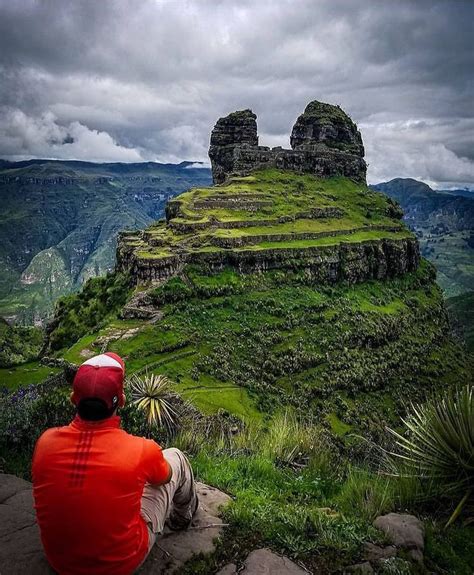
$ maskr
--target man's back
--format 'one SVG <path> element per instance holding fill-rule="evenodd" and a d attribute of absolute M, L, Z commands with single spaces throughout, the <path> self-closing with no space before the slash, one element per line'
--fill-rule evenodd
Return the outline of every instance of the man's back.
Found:
<path fill-rule="evenodd" d="M 147 525 L 139 513 L 144 483 L 159 484 L 168 479 L 169 467 L 162 454 L 161 449 L 155 442 L 130 435 L 119 428 L 121 418 L 113 416 L 98 422 L 81 420 L 78 416 L 69 426 L 47 430 L 38 441 L 33 460 L 33 477 L 35 504 L 44 547 L 49 561 L 58 572 L 73 575 L 125 575 L 131 573 L 146 556 L 148 545 Z"/>

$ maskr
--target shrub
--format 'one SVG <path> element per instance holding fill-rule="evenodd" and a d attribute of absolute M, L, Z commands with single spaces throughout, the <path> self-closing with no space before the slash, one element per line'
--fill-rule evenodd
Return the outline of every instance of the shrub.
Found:
<path fill-rule="evenodd" d="M 460 389 L 447 391 L 441 399 L 435 398 L 421 406 L 412 406 L 412 412 L 404 421 L 406 429 L 404 435 L 389 429 L 395 440 L 399 450 L 391 455 L 402 464 L 400 474 L 416 476 L 426 482 L 429 488 L 428 493 L 434 496 L 445 496 L 458 504 L 448 521 L 448 525 L 454 521 L 468 501 L 472 499 L 474 487 L 474 386 L 468 385 Z"/>
<path fill-rule="evenodd" d="M 173 408 L 170 400 L 172 383 L 166 376 L 153 374 L 148 374 L 143 377 L 133 375 L 130 379 L 128 384 L 131 390 L 132 398 L 132 402 L 137 408 L 145 413 L 150 430 L 157 427 L 165 427 L 170 430 L 175 427 L 177 413 Z"/>

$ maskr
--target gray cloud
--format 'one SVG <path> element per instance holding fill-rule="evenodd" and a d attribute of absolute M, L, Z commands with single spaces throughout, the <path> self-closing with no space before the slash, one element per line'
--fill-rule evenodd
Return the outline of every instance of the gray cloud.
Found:
<path fill-rule="evenodd" d="M 260 0 L 183 1 L 129 0 L 108 1 L 0 0 L 0 157 L 71 157 L 94 160 L 136 161 L 141 159 L 163 161 L 206 160 L 210 130 L 218 117 L 236 109 L 250 107 L 257 113 L 262 144 L 287 146 L 291 126 L 308 101 L 316 99 L 340 104 L 360 125 L 366 146 L 370 182 L 400 176 L 418 177 L 437 185 L 474 185 L 473 106 L 473 54 L 471 38 L 474 2 L 451 0 L 359 0 Z"/>

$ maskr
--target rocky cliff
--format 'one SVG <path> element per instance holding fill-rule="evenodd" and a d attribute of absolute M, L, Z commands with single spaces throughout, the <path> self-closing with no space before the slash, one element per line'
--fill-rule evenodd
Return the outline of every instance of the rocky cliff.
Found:
<path fill-rule="evenodd" d="M 273 148 L 258 145 L 256 115 L 249 109 L 232 113 L 218 120 L 211 134 L 209 154 L 211 161 L 214 183 L 221 184 L 231 175 L 247 175 L 255 170 L 270 167 L 302 173 L 309 173 L 320 177 L 345 176 L 365 183 L 366 166 L 361 135 L 353 121 L 349 117 L 339 106 L 314 101 L 309 103 L 304 112 L 297 120 L 293 128 L 290 139 L 291 149 Z"/>

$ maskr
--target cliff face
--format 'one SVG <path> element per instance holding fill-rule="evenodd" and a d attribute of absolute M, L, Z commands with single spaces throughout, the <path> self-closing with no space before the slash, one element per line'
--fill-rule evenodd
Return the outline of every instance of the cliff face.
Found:
<path fill-rule="evenodd" d="M 395 277 L 416 270 L 420 260 L 418 244 L 415 238 L 401 238 L 399 239 L 385 239 L 355 243 L 341 243 L 336 245 L 302 248 L 274 249 L 239 251 L 228 250 L 196 253 L 180 253 L 164 258 L 138 257 L 134 250 L 129 248 L 126 242 L 120 242 L 117 254 L 117 269 L 122 272 L 131 272 L 136 283 L 149 284 L 168 279 L 181 273 L 188 264 L 204 265 L 210 273 L 219 273 L 227 267 L 231 267 L 243 273 L 259 273 L 271 270 L 292 271 L 301 271 L 316 283 L 327 284 L 342 282 L 355 283 L 373 279 L 382 280 Z"/>
<path fill-rule="evenodd" d="M 356 126 L 343 110 L 337 106 L 313 101 L 306 108 L 303 114 L 299 116 L 293 128 L 290 140 L 292 149 L 270 148 L 258 145 L 256 115 L 250 110 L 238 111 L 218 120 L 211 134 L 209 155 L 211 160 L 214 184 L 221 184 L 231 175 L 247 175 L 255 170 L 272 167 L 302 173 L 309 173 L 320 177 L 345 176 L 365 183 L 366 166 L 361 135 Z"/>

